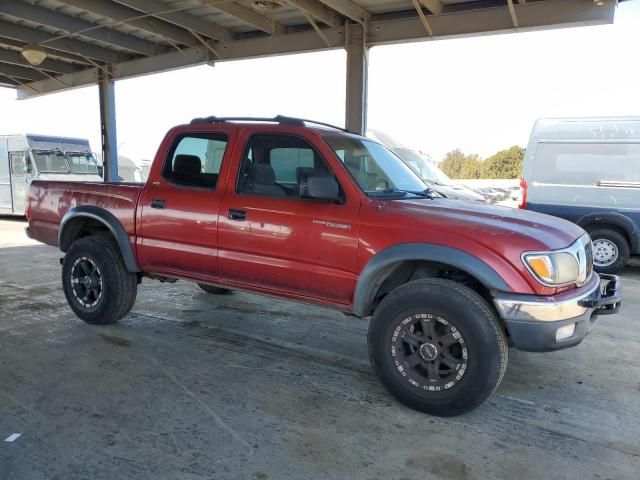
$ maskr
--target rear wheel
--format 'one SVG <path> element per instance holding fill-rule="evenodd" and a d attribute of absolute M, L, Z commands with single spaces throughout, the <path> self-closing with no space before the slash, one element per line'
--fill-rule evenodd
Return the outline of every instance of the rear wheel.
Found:
<path fill-rule="evenodd" d="M 594 269 L 599 273 L 611 274 L 620 272 L 627 263 L 630 256 L 630 247 L 625 237 L 618 232 L 607 229 L 597 229 L 590 232 L 593 246 L 593 259 Z"/>
<path fill-rule="evenodd" d="M 474 291 L 453 281 L 438 279 L 421 279 L 400 286 L 385 297 L 376 310 L 371 321 L 368 335 L 370 359 L 378 376 L 391 393 L 407 406 L 433 415 L 450 416 L 462 414 L 479 406 L 493 393 L 501 381 L 507 366 L 508 349 L 504 333 L 493 311 L 481 296 Z"/>
<path fill-rule="evenodd" d="M 219 295 L 223 295 L 231 293 L 231 290 L 225 288 L 219 287 L 214 286 L 202 283 L 198 283 L 198 286 L 204 291 L 210 294 Z"/>
<path fill-rule="evenodd" d="M 101 325 L 115 322 L 129 313 L 134 304 L 137 293 L 137 276 L 126 269 L 120 253 L 114 242 L 108 238 L 96 236 L 88 236 L 75 241 L 68 250 L 64 258 L 62 272 L 63 289 L 69 306 L 78 317 L 89 324 L 97 324 Z"/>

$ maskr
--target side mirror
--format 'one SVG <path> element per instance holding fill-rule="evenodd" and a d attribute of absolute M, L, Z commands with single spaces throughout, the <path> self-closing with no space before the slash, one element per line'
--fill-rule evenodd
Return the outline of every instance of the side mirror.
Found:
<path fill-rule="evenodd" d="M 300 185 L 300 197 L 334 201 L 339 199 L 339 187 L 337 182 L 333 176 L 328 173 L 311 173 L 304 178 Z"/>

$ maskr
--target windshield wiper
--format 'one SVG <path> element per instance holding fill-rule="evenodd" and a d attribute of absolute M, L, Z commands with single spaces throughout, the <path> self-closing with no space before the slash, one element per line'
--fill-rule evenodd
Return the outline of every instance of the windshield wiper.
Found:
<path fill-rule="evenodd" d="M 439 195 L 443 195 L 438 192 L 427 187 L 424 191 L 414 191 L 402 189 L 392 188 L 388 189 L 381 190 L 371 193 L 376 194 L 383 194 L 387 195 L 394 194 L 412 194 L 420 197 L 432 199 L 435 198 L 433 194 Z"/>

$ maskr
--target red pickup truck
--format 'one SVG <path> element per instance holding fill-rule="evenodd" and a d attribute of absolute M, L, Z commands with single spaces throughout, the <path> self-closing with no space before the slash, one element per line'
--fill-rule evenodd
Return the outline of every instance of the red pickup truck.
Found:
<path fill-rule="evenodd" d="M 127 315 L 135 302 L 137 285 L 144 276 L 167 281 L 178 279 L 196 282 L 206 291 L 215 294 L 237 289 L 326 306 L 359 317 L 371 317 L 368 339 L 371 362 L 380 379 L 397 398 L 408 406 L 436 415 L 456 415 L 477 407 L 495 391 L 507 367 L 508 347 L 532 351 L 547 351 L 573 346 L 582 341 L 599 314 L 617 312 L 621 299 L 619 278 L 593 273 L 590 238 L 582 229 L 567 221 L 531 212 L 448 199 L 429 189 L 411 169 L 381 144 L 336 128 L 287 117 L 253 120 L 209 117 L 170 129 L 159 148 L 146 185 L 33 181 L 28 200 L 28 235 L 63 251 L 62 280 L 67 302 L 78 317 L 91 324 L 109 324 Z"/>

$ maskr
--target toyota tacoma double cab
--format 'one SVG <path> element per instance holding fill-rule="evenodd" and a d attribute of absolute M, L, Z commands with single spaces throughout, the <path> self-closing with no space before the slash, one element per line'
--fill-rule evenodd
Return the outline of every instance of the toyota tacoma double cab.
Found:
<path fill-rule="evenodd" d="M 110 324 L 126 316 L 135 303 L 137 287 L 143 277 L 168 281 L 191 280 L 213 295 L 236 289 L 329 307 L 357 317 L 371 317 L 368 334 L 370 361 L 381 382 L 405 405 L 440 417 L 461 414 L 481 405 L 498 387 L 507 366 L 509 347 L 530 351 L 550 351 L 580 344 L 600 314 L 617 312 L 622 299 L 619 277 L 593 272 L 591 240 L 584 230 L 570 222 L 533 212 L 448 199 L 430 190 L 416 174 L 384 146 L 371 140 L 325 124 L 281 116 L 269 119 L 199 118 L 170 130 L 159 147 L 146 184 L 33 181 L 28 198 L 28 235 L 62 250 L 62 286 L 71 310 L 88 324 Z"/>

